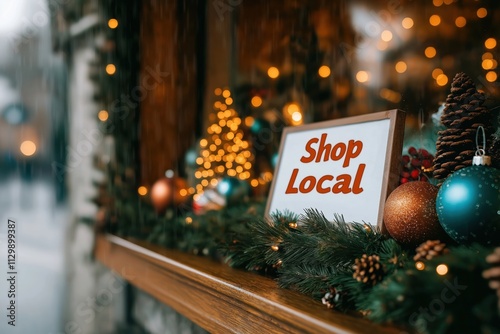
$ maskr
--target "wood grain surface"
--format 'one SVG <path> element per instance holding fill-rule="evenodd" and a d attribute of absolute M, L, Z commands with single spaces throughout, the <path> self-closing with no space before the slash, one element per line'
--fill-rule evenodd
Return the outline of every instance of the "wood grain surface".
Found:
<path fill-rule="evenodd" d="M 124 239 L 110 235 L 98 235 L 96 243 L 96 258 L 138 288 L 146 292 L 212 333 L 372 333 L 401 333 L 397 329 L 375 325 L 367 320 L 329 310 L 320 303 L 296 292 L 279 288 L 274 280 L 256 274 L 235 269 L 207 258 L 165 249 L 142 241 Z"/>

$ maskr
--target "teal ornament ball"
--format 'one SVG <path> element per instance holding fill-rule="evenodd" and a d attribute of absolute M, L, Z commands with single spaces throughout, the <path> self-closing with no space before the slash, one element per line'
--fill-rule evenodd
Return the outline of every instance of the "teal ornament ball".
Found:
<path fill-rule="evenodd" d="M 243 202 L 247 200 L 250 192 L 250 188 L 249 183 L 243 180 L 240 180 L 234 177 L 223 177 L 218 183 L 216 188 L 218 193 L 223 196 L 226 200 L 227 204 L 238 204 Z"/>
<path fill-rule="evenodd" d="M 500 170 L 491 167 L 480 165 L 474 165 L 455 172 L 445 180 L 438 192 L 436 203 L 436 209 L 440 224 L 449 236 L 459 243 L 466 244 L 478 242 L 484 245 L 491 245 L 498 242 L 500 235 Z"/>

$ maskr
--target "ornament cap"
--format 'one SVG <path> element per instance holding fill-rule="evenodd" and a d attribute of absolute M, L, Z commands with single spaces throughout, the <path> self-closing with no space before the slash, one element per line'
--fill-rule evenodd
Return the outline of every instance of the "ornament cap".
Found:
<path fill-rule="evenodd" d="M 473 157 L 472 165 L 481 165 L 490 166 L 491 164 L 491 157 L 486 155 L 477 155 Z"/>

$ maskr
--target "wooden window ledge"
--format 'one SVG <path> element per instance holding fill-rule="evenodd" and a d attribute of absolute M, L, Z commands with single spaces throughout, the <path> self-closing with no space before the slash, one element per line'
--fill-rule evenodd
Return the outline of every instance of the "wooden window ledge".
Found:
<path fill-rule="evenodd" d="M 319 302 L 297 292 L 278 288 L 274 280 L 253 273 L 235 269 L 207 258 L 170 250 L 141 241 L 124 239 L 110 235 L 98 235 L 96 242 L 96 258 L 138 288 L 148 293 L 207 330 L 216 333 L 368 333 L 401 333 L 397 329 L 374 324 L 365 319 L 355 317 L 330 310 Z"/>

